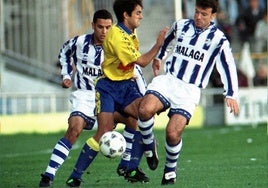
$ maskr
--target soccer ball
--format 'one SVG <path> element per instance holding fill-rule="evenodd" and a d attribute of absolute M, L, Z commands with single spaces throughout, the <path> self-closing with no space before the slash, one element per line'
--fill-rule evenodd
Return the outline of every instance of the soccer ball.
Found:
<path fill-rule="evenodd" d="M 126 146 L 126 142 L 124 137 L 123 136 L 123 135 L 116 131 L 111 131 L 104 133 L 100 139 L 99 144 L 101 153 L 105 156 L 109 158 L 114 158 L 119 157 L 125 152 Z"/>

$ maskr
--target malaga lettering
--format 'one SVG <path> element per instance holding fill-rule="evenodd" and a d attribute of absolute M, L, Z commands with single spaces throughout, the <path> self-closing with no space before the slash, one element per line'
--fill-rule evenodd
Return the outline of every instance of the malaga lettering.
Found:
<path fill-rule="evenodd" d="M 189 57 L 195 60 L 203 62 L 204 57 L 204 53 L 202 53 L 199 51 L 197 50 L 196 52 L 194 49 L 190 49 L 186 47 L 181 46 L 177 46 L 176 49 L 176 53 L 180 54 L 181 55 Z"/>
<path fill-rule="evenodd" d="M 83 67 L 83 72 L 85 75 L 94 76 L 98 76 L 96 77 L 102 76 L 102 72 L 101 69 L 90 68 L 88 67 Z"/>

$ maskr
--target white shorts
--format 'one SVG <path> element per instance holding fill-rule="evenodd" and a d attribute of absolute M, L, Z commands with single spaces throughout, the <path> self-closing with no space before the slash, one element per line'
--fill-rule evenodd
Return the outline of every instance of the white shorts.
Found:
<path fill-rule="evenodd" d="M 174 110 L 180 109 L 187 112 L 192 116 L 196 107 L 200 101 L 201 89 L 192 84 L 187 83 L 169 74 L 165 75 L 160 75 L 154 78 L 153 79 L 152 81 L 148 86 L 147 90 L 152 90 L 157 92 L 161 94 L 170 104 L 170 108 Z"/>
<path fill-rule="evenodd" d="M 74 112 L 80 112 L 75 114 L 78 115 L 79 115 L 84 118 L 86 121 L 90 119 L 91 119 L 89 123 L 88 121 L 87 124 L 86 129 L 95 129 L 95 128 L 97 125 L 96 117 L 94 112 L 95 108 L 95 91 L 85 90 L 77 90 L 73 92 L 70 98 L 70 101 L 72 105 L 71 108 L 71 114 Z M 84 117 L 84 115 L 87 116 L 88 117 Z M 83 115 L 80 115 L 81 112 Z M 94 124 L 94 125 L 91 124 L 95 123 Z"/>

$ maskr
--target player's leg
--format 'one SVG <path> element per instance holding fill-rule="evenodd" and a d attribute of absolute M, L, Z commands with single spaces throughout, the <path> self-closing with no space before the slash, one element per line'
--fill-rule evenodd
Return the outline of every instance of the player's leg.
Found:
<path fill-rule="evenodd" d="M 166 161 L 162 181 L 162 185 L 174 184 L 176 180 L 176 176 L 177 163 L 180 153 L 182 146 L 182 142 L 181 137 L 184 130 L 186 126 L 189 122 L 191 117 L 194 112 L 195 108 L 199 101 L 200 97 L 200 89 L 192 85 L 188 85 L 181 81 L 174 79 L 175 84 L 179 86 L 174 89 L 173 95 L 169 96 L 171 106 L 168 115 L 170 119 L 168 124 L 166 128 L 166 142 L 165 146 L 166 152 Z"/>
<path fill-rule="evenodd" d="M 163 109 L 163 105 L 161 101 L 155 95 L 151 94 L 146 94 L 143 98 L 140 104 L 139 111 L 139 119 L 138 124 L 142 135 L 143 141 L 145 147 L 145 151 L 144 153 L 146 157 L 148 166 L 151 170 L 155 170 L 157 168 L 158 164 L 157 145 L 156 140 L 153 133 L 154 117 L 155 114 Z"/>
<path fill-rule="evenodd" d="M 164 172 L 161 184 L 164 185 L 170 184 L 174 184 L 176 180 L 176 178 L 177 162 L 181 151 L 182 145 L 182 141 L 181 136 L 184 129 L 188 121 L 185 117 L 179 114 L 175 114 L 170 117 L 170 119 L 166 128 L 166 140 L 165 144 L 166 156 L 166 160 L 164 170 Z"/>
<path fill-rule="evenodd" d="M 99 142 L 100 138 L 105 132 L 113 130 L 113 128 L 114 124 L 110 122 L 114 122 L 113 115 L 113 113 L 107 112 L 102 112 L 98 114 L 98 119 L 97 117 L 98 122 L 98 126 L 97 131 L 94 136 L 88 139 L 84 145 L 77 160 L 74 168 L 70 176 L 67 180 L 66 182 L 67 186 L 73 187 L 75 186 L 79 186 L 82 180 L 82 176 L 84 172 L 94 160 L 97 155 L 99 151 Z"/>
<path fill-rule="evenodd" d="M 120 176 L 124 176 L 127 181 L 134 182 L 147 182 L 150 180 L 149 179 L 145 174 L 139 167 L 140 161 L 142 157 L 143 153 L 143 145 L 141 135 L 139 131 L 136 131 L 137 127 L 137 121 L 135 118 L 128 116 L 130 117 L 125 117 L 120 114 L 117 112 L 115 112 L 115 118 L 117 122 L 120 122 L 126 125 L 124 130 L 123 135 L 127 143 L 126 151 L 125 151 L 119 164 L 117 170 L 118 175 Z"/>
<path fill-rule="evenodd" d="M 140 131 L 136 131 L 133 139 L 133 143 L 132 147 L 130 163 L 129 164 L 127 172 L 126 170 L 125 179 L 129 182 L 140 182 L 144 183 L 149 182 L 149 178 L 147 176 L 139 166 L 140 162 L 144 152 L 144 147 L 141 134 L 140 135 Z"/>
<path fill-rule="evenodd" d="M 39 187 L 46 187 L 51 185 L 54 179 L 55 175 L 57 171 L 62 165 L 68 156 L 73 144 L 74 144 L 80 134 L 85 126 L 85 121 L 82 117 L 78 116 L 71 116 L 69 119 L 69 125 L 67 130 L 63 138 L 60 139 L 56 144 L 53 150 L 47 167 L 45 173 L 41 175 L 43 177 L 42 178 L 39 184 Z"/>
<path fill-rule="evenodd" d="M 96 119 L 94 116 L 95 98 L 95 92 L 77 90 L 77 91 L 73 92 L 71 98 L 72 107 L 72 111 L 69 117 L 68 122 L 68 128 L 63 138 L 60 139 L 56 144 L 52 152 L 45 174 L 41 174 L 42 178 L 39 184 L 40 187 L 46 187 L 50 185 L 54 179 L 55 175 L 57 171 L 62 165 L 68 156 L 73 144 L 74 144 L 84 128 L 90 130 L 94 126 Z"/>
<path fill-rule="evenodd" d="M 102 78 L 97 81 L 96 88 L 96 107 L 95 111 L 97 114 L 97 121 L 98 123 L 97 130 L 94 136 L 88 139 L 84 145 L 81 151 L 74 168 L 71 174 L 67 180 L 65 185 L 72 187 L 79 186 L 81 182 L 81 178 L 83 174 L 83 173 L 93 161 L 97 155 L 99 151 L 99 141 L 101 137 L 105 132 L 113 130 L 114 124 L 114 118 L 113 114 L 114 110 L 114 101 L 110 94 L 107 94 L 106 86 L 110 84 L 106 82 L 109 80 L 107 80 Z"/>

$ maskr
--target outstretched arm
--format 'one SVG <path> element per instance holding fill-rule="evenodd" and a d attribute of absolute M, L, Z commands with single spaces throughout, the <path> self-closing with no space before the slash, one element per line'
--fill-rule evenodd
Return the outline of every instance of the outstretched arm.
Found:
<path fill-rule="evenodd" d="M 157 38 L 155 45 L 146 53 L 142 55 L 138 58 L 137 62 L 134 62 L 137 64 L 141 66 L 142 67 L 144 67 L 148 65 L 155 57 L 159 51 L 165 39 L 165 36 L 169 28 L 167 27 L 166 27 L 160 31 Z"/>

